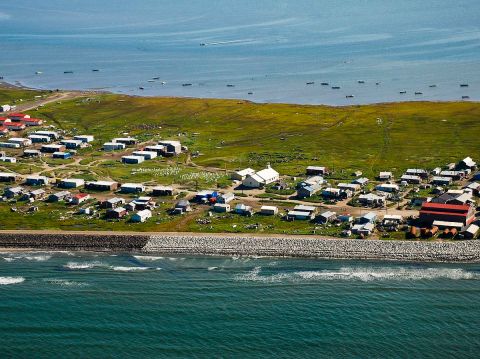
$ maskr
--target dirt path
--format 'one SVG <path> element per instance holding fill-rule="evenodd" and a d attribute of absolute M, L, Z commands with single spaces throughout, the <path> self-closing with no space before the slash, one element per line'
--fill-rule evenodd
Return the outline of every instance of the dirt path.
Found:
<path fill-rule="evenodd" d="M 23 112 L 35 109 L 41 106 L 54 102 L 68 100 L 88 95 L 88 92 L 74 91 L 66 91 L 64 92 L 56 92 L 46 98 L 42 98 L 34 101 L 31 101 L 17 105 L 15 110 L 9 112 Z"/>

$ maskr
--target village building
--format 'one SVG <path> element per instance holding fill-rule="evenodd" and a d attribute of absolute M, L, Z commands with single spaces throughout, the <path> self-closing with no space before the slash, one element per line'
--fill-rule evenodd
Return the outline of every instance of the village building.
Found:
<path fill-rule="evenodd" d="M 388 181 L 392 179 L 393 177 L 393 176 L 392 172 L 388 172 L 384 171 L 379 173 L 379 177 L 378 177 L 380 181 Z"/>
<path fill-rule="evenodd" d="M 169 140 L 161 140 L 157 142 L 159 143 L 157 144 L 165 146 L 165 149 L 163 154 L 166 156 L 172 156 L 180 154 L 182 151 L 182 147 L 180 142 L 179 141 Z"/>
<path fill-rule="evenodd" d="M 434 176 L 432 179 L 431 183 L 435 185 L 446 186 L 450 185 L 452 182 L 452 177 Z"/>
<path fill-rule="evenodd" d="M 422 182 L 422 178 L 420 176 L 416 175 L 410 175 L 406 174 L 401 176 L 401 181 L 405 181 L 406 183 L 413 184 L 419 184 Z"/>
<path fill-rule="evenodd" d="M 30 118 L 30 115 L 29 115 L 22 113 L 12 113 L 7 116 L 13 121 L 20 121 L 26 118 Z"/>
<path fill-rule="evenodd" d="M 396 184 L 387 183 L 383 183 L 381 184 L 380 184 L 375 187 L 376 191 L 384 192 L 389 193 L 394 193 L 399 191 L 399 186 Z"/>
<path fill-rule="evenodd" d="M 59 187 L 64 188 L 76 188 L 83 187 L 85 184 L 85 180 L 76 178 L 71 178 L 67 179 L 62 179 L 58 184 Z"/>
<path fill-rule="evenodd" d="M 477 225 L 472 223 L 461 232 L 462 236 L 466 239 L 473 239 L 477 238 L 480 231 L 480 227 Z"/>
<path fill-rule="evenodd" d="M 128 155 L 126 156 L 122 156 L 122 163 L 127 164 L 139 164 L 145 161 L 145 157 L 141 156 Z"/>
<path fill-rule="evenodd" d="M 2 156 L 1 158 L 0 156 L 0 161 L 3 162 L 12 163 L 16 163 L 16 158 L 14 157 Z"/>
<path fill-rule="evenodd" d="M 85 193 L 80 193 L 74 195 L 71 200 L 71 203 L 75 205 L 78 205 L 89 200 L 91 197 L 89 194 Z"/>
<path fill-rule="evenodd" d="M 460 204 L 458 205 L 467 204 L 471 204 L 475 203 L 472 193 L 465 192 L 467 193 L 463 193 L 457 196 L 452 200 L 447 203 L 452 204 Z"/>
<path fill-rule="evenodd" d="M 191 211 L 191 206 L 189 201 L 184 199 L 183 199 L 179 201 L 175 204 L 175 205 L 173 213 L 176 214 L 183 214 L 187 212 Z"/>
<path fill-rule="evenodd" d="M 125 193 L 140 193 L 145 191 L 147 189 L 146 188 L 143 184 L 129 183 L 125 183 L 120 186 L 120 192 Z"/>
<path fill-rule="evenodd" d="M 364 215 L 358 218 L 357 221 L 358 224 L 375 223 L 377 218 L 377 217 L 376 213 L 372 212 L 369 212 Z"/>
<path fill-rule="evenodd" d="M 475 209 L 469 205 L 446 204 L 440 203 L 434 203 L 432 199 L 432 202 L 424 203 L 420 211 L 419 220 L 422 224 L 431 225 L 436 221 L 460 223 L 464 226 L 468 225 L 475 220 Z"/>
<path fill-rule="evenodd" d="M 216 202 L 218 195 L 219 195 L 217 191 L 211 190 L 204 190 L 197 192 L 194 198 L 194 202 L 201 203 Z"/>
<path fill-rule="evenodd" d="M 215 203 L 213 206 L 213 208 L 214 212 L 221 213 L 225 213 L 230 212 L 231 209 L 230 204 L 224 203 Z"/>
<path fill-rule="evenodd" d="M 146 160 L 151 160 L 157 157 L 157 152 L 153 151 L 147 151 L 143 150 L 145 151 L 136 151 L 132 152 L 133 157 L 134 156 L 138 156 L 142 157 Z"/>
<path fill-rule="evenodd" d="M 155 208 L 156 204 L 156 202 L 152 200 L 152 198 L 148 196 L 142 196 L 134 199 L 131 203 L 133 203 L 134 204 L 136 209 L 140 210 L 147 209 L 151 209 Z"/>
<path fill-rule="evenodd" d="M 49 179 L 45 176 L 32 175 L 27 177 L 26 176 L 25 183 L 26 185 L 33 186 L 41 186 L 46 185 L 49 183 Z"/>
<path fill-rule="evenodd" d="M 161 145 L 149 145 L 144 147 L 144 151 L 155 152 L 157 155 L 158 156 L 162 155 L 165 151 L 165 146 Z"/>
<path fill-rule="evenodd" d="M 311 185 L 306 185 L 301 187 L 297 189 L 297 197 L 301 199 L 303 198 L 307 198 L 311 197 L 317 193 L 321 191 L 322 187 L 321 184 L 313 184 Z"/>
<path fill-rule="evenodd" d="M 236 205 L 235 210 L 234 210 L 236 214 L 238 214 L 246 216 L 252 216 L 253 214 L 253 212 L 252 207 L 241 203 Z"/>
<path fill-rule="evenodd" d="M 57 159 L 70 159 L 72 157 L 72 153 L 68 152 L 55 152 L 52 154 L 52 158 Z"/>
<path fill-rule="evenodd" d="M 414 197 L 413 199 L 412 197 L 410 204 L 413 206 L 419 206 L 423 205 L 424 202 L 428 202 L 432 201 L 432 197 Z"/>
<path fill-rule="evenodd" d="M 385 214 L 381 222 L 382 226 L 386 227 L 394 225 L 398 225 L 402 223 L 403 223 L 404 220 L 402 216 L 400 215 L 389 214 Z"/>
<path fill-rule="evenodd" d="M 7 112 L 11 110 L 11 106 L 7 104 L 3 104 L 5 105 L 1 105 L 0 108 L 0 112 Z"/>
<path fill-rule="evenodd" d="M 369 179 L 365 177 L 361 177 L 361 178 L 354 179 L 352 182 L 352 184 L 357 184 L 361 186 L 362 187 L 366 186 L 369 182 Z"/>
<path fill-rule="evenodd" d="M 124 143 L 106 142 L 105 144 L 104 142 L 102 149 L 105 151 L 109 151 L 124 150 L 126 147 Z"/>
<path fill-rule="evenodd" d="M 357 224 L 353 226 L 351 230 L 353 234 L 364 236 L 366 237 L 371 235 L 375 228 L 375 227 L 374 223 L 372 223 L 368 222 L 370 223 L 361 224 Z"/>
<path fill-rule="evenodd" d="M 329 171 L 327 167 L 321 166 L 308 166 L 306 169 L 306 175 L 317 175 L 324 176 L 329 174 Z"/>
<path fill-rule="evenodd" d="M 86 183 L 86 188 L 91 190 L 102 191 L 113 191 L 119 188 L 119 183 L 114 181 L 91 181 Z"/>
<path fill-rule="evenodd" d="M 473 182 L 468 184 L 463 188 L 468 189 L 470 189 L 474 195 L 479 196 L 480 192 L 480 183 L 476 182 Z"/>
<path fill-rule="evenodd" d="M 428 173 L 426 170 L 422 169 L 407 169 L 405 173 L 407 175 L 413 176 L 417 176 L 423 179 L 429 178 L 428 177 Z"/>
<path fill-rule="evenodd" d="M 92 135 L 76 135 L 73 137 L 75 140 L 79 140 L 83 142 L 84 143 L 89 143 L 94 141 L 94 136 Z"/>
<path fill-rule="evenodd" d="M 27 127 L 40 126 L 43 124 L 43 120 L 42 119 L 32 118 L 24 118 L 22 121 Z"/>
<path fill-rule="evenodd" d="M 125 208 L 121 207 L 117 207 L 113 209 L 108 209 L 106 213 L 106 218 L 113 219 L 120 219 L 126 216 L 127 215 L 127 211 Z"/>
<path fill-rule="evenodd" d="M 338 199 L 342 198 L 342 191 L 340 190 L 342 189 L 329 187 L 322 190 L 322 196 L 327 199 Z"/>
<path fill-rule="evenodd" d="M 71 193 L 68 191 L 61 191 L 52 194 L 48 197 L 48 201 L 51 202 L 56 202 L 63 201 L 71 197 Z"/>
<path fill-rule="evenodd" d="M 46 195 L 46 191 L 42 189 L 37 189 L 29 192 L 24 195 L 25 199 L 27 199 L 31 201 L 40 200 L 44 199 Z"/>
<path fill-rule="evenodd" d="M 7 198 L 13 198 L 23 194 L 24 192 L 24 188 L 20 186 L 15 186 L 17 187 L 10 187 L 6 188 L 4 192 L 4 196 Z"/>
<path fill-rule="evenodd" d="M 110 142 L 117 143 L 121 143 L 127 146 L 129 146 L 137 144 L 138 140 L 132 137 L 126 137 L 122 138 L 115 138 Z"/>
<path fill-rule="evenodd" d="M 316 220 L 320 223 L 324 224 L 333 222 L 334 221 L 337 219 L 337 215 L 335 212 L 331 211 L 326 211 L 316 216 Z"/>
<path fill-rule="evenodd" d="M 101 206 L 102 208 L 113 209 L 124 205 L 126 200 L 120 197 L 114 197 L 101 202 Z"/>
<path fill-rule="evenodd" d="M 7 128 L 10 131 L 21 131 L 25 130 L 26 126 L 24 123 L 10 122 L 6 122 L 6 120 L 3 124 L 3 126 Z"/>
<path fill-rule="evenodd" d="M 297 188 L 299 188 L 307 186 L 312 186 L 323 185 L 325 182 L 324 178 L 321 176 L 312 176 L 302 181 L 297 184 Z"/>
<path fill-rule="evenodd" d="M 260 210 L 260 214 L 265 215 L 277 215 L 278 213 L 278 207 L 274 206 L 262 206 Z"/>
<path fill-rule="evenodd" d="M 152 189 L 152 196 L 172 196 L 174 192 L 173 187 L 169 186 L 157 186 Z"/>
<path fill-rule="evenodd" d="M 13 137 L 6 140 L 10 143 L 16 143 L 20 145 L 22 147 L 26 147 L 32 145 L 32 143 L 31 139 L 27 138 Z"/>
<path fill-rule="evenodd" d="M 7 128 L 0 123 L 0 137 L 2 137 L 8 134 L 9 132 L 8 128 Z"/>
<path fill-rule="evenodd" d="M 470 157 L 466 157 L 457 164 L 456 167 L 457 170 L 463 170 L 468 169 L 472 171 L 476 169 L 477 167 L 477 165 L 475 161 Z"/>
<path fill-rule="evenodd" d="M 52 139 L 53 140 L 55 140 L 59 138 L 59 134 L 56 132 L 52 131 L 48 131 L 40 130 L 41 131 L 37 131 L 33 132 L 33 135 L 46 136 Z"/>
<path fill-rule="evenodd" d="M 39 157 L 41 156 L 41 152 L 39 150 L 31 149 L 25 149 L 22 155 L 22 156 L 27 158 L 34 157 Z"/>
<path fill-rule="evenodd" d="M 361 185 L 356 183 L 339 183 L 338 182 L 337 187 L 343 191 L 350 191 L 354 193 L 355 193 L 361 190 Z"/>
<path fill-rule="evenodd" d="M 59 142 L 67 148 L 65 149 L 76 149 L 81 148 L 84 142 L 80 140 L 72 139 L 74 140 L 63 140 Z"/>
<path fill-rule="evenodd" d="M 382 207 L 385 205 L 386 201 L 386 197 L 384 196 L 380 196 L 373 193 L 370 193 L 366 194 L 361 194 L 358 198 L 358 202 L 363 205 L 368 206 L 378 207 Z"/>
<path fill-rule="evenodd" d="M 315 217 L 316 216 L 312 213 L 307 211 L 303 211 L 291 210 L 292 211 L 288 211 L 286 218 L 288 221 L 299 220 L 313 220 Z"/>
<path fill-rule="evenodd" d="M 230 192 L 227 192 L 227 193 L 219 195 L 217 198 L 217 203 L 225 203 L 223 204 L 229 203 L 235 199 L 235 197 L 234 193 Z"/>
<path fill-rule="evenodd" d="M 67 149 L 66 148 L 64 145 L 56 144 L 47 144 L 41 146 L 40 151 L 43 153 L 52 153 L 52 154 L 56 152 L 63 152 Z"/>
<path fill-rule="evenodd" d="M 21 145 L 17 143 L 7 142 L 0 142 L 0 147 L 5 148 L 20 148 L 21 146 Z"/>
<path fill-rule="evenodd" d="M 261 188 L 269 184 L 279 180 L 279 173 L 272 168 L 268 164 L 267 168 L 266 168 L 251 175 L 247 175 L 245 179 L 242 183 L 245 187 L 252 188 Z"/>
<path fill-rule="evenodd" d="M 148 219 L 152 217 L 152 213 L 150 210 L 146 209 L 139 211 L 133 215 L 132 214 L 131 221 L 133 222 L 142 223 L 148 220 Z"/>
<path fill-rule="evenodd" d="M 0 172 L 0 182 L 16 182 L 18 178 L 18 175 L 14 173 Z"/>
<path fill-rule="evenodd" d="M 27 137 L 31 140 L 32 143 L 50 143 L 52 140 L 49 136 L 39 135 L 32 134 Z"/>
<path fill-rule="evenodd" d="M 462 179 L 465 175 L 465 173 L 461 171 L 442 171 L 440 174 L 441 177 L 450 177 L 453 181 L 457 181 Z"/>
<path fill-rule="evenodd" d="M 256 171 L 250 168 L 247 168 L 245 169 L 233 172 L 231 175 L 231 179 L 234 180 L 243 181 L 249 175 L 253 175 L 255 172 Z"/>

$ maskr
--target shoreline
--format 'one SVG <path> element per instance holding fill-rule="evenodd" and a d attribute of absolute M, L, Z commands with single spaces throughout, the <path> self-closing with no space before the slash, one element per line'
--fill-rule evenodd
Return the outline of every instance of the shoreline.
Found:
<path fill-rule="evenodd" d="M 102 89 L 86 89 L 82 90 L 78 89 L 62 89 L 40 88 L 28 86 L 17 81 L 12 83 L 2 80 L 0 83 L 0 89 L 19 89 L 35 91 L 47 91 L 63 93 L 66 92 L 75 92 L 81 94 L 105 94 L 138 98 L 180 99 L 203 100 L 213 100 L 236 101 L 240 101 L 257 105 L 291 105 L 307 107 L 345 108 L 369 106 L 378 106 L 399 104 L 422 103 L 436 103 L 440 104 L 445 103 L 480 103 L 480 101 L 455 99 L 445 100 L 427 100 L 423 99 L 415 100 L 372 102 L 349 104 L 337 104 L 315 103 L 311 104 L 307 103 L 289 102 L 275 102 L 267 101 L 263 102 L 255 101 L 245 98 L 240 97 L 236 98 L 183 96 L 171 96 L 167 95 L 163 96 L 155 95 L 129 94 Z"/>
<path fill-rule="evenodd" d="M 156 233 L 148 232 L 143 233 L 105 232 L 28 231 L 0 231 L 0 250 L 13 251 L 37 250 L 60 251 L 133 252 L 149 254 L 179 254 L 233 256 L 254 256 L 331 259 L 378 260 L 387 261 L 432 262 L 480 263 L 480 241 L 476 240 L 448 242 L 365 240 L 333 238 L 334 237 L 274 235 L 265 236 L 242 234 L 220 234 L 161 232 Z"/>

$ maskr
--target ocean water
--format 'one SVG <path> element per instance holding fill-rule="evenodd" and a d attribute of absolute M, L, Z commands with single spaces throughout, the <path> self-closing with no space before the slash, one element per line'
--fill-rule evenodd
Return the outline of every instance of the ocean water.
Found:
<path fill-rule="evenodd" d="M 459 100 L 464 96 L 480 101 L 480 2 L 476 0 L 343 0 L 241 0 L 101 0 L 16 0 L 0 2 L 0 75 L 6 80 L 40 88 L 99 89 L 128 94 L 232 98 L 244 98 L 259 102 L 320 103 L 339 105 L 410 100 Z M 320 82 L 328 82 L 330 86 L 322 86 Z M 160 79 L 147 82 L 156 76 Z"/>
<path fill-rule="evenodd" d="M 236 358 L 281 357 L 330 358 L 477 358 L 480 348 L 480 264 L 429 264 L 238 257 L 167 256 L 54 252 L 0 253 L 0 345 L 2 357 L 43 358 L 57 357 L 66 358 L 89 357 L 207 358 L 226 357 Z"/>

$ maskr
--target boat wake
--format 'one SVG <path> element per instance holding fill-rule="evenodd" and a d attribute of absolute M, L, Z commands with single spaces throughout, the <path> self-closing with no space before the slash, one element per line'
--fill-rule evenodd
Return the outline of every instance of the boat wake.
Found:
<path fill-rule="evenodd" d="M 8 285 L 17 284 L 21 283 L 25 281 L 25 278 L 23 277 L 0 277 L 0 285 Z"/>
<path fill-rule="evenodd" d="M 461 269 L 457 268 L 401 268 L 383 267 L 379 268 L 359 267 L 344 267 L 337 270 L 303 271 L 269 274 L 261 274 L 262 267 L 256 267 L 250 271 L 236 276 L 234 280 L 241 281 L 252 281 L 270 283 L 287 281 L 291 282 L 314 281 L 344 280 L 353 281 L 360 281 L 364 282 L 389 280 L 404 281 L 432 280 L 439 279 L 462 280 L 476 280 L 480 279 L 479 274 Z"/>

